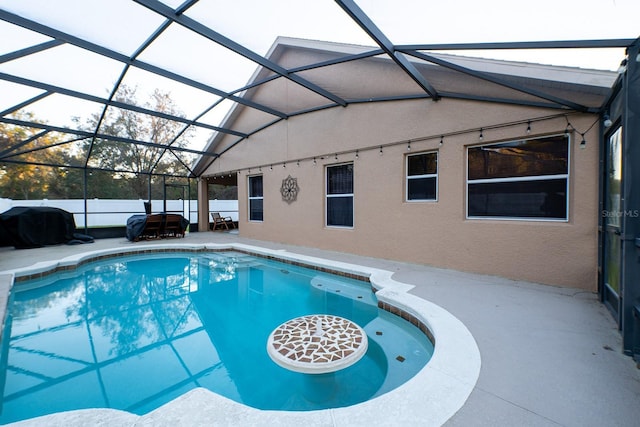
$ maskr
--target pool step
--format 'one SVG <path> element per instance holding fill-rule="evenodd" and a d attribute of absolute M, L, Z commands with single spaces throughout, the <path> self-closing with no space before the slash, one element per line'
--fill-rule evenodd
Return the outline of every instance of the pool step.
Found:
<path fill-rule="evenodd" d="M 315 276 L 311 281 L 311 286 L 317 290 L 322 292 L 334 294 L 347 298 L 365 303 L 376 304 L 378 303 L 368 283 L 352 283 L 324 276 Z"/>

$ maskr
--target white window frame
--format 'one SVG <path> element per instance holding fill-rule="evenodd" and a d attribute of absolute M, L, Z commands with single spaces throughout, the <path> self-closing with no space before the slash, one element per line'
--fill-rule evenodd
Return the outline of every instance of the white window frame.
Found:
<path fill-rule="evenodd" d="M 561 222 L 568 223 L 570 216 L 570 182 L 572 138 L 570 134 L 552 134 L 543 136 L 530 138 L 522 138 L 492 143 L 467 146 L 466 155 L 466 165 L 465 178 L 466 182 L 465 197 L 465 218 L 471 220 L 488 220 L 511 221 L 523 221 L 554 222 L 556 223 Z M 516 141 L 529 141 L 558 136 L 567 136 L 567 174 L 546 175 L 519 177 L 481 179 L 469 180 L 469 149 L 499 145 Z M 527 182 L 543 180 L 553 180 L 556 179 L 566 179 L 566 214 L 565 218 L 524 217 L 492 216 L 469 216 L 469 184 L 512 182 Z"/>
<path fill-rule="evenodd" d="M 264 180 L 263 175 L 251 175 L 247 177 L 247 197 L 248 201 L 247 206 L 247 218 L 249 222 L 264 222 Z M 251 200 L 263 200 L 262 209 L 262 214 L 263 220 L 251 219 Z M 251 196 L 251 179 L 259 177 L 262 179 L 263 189 L 262 196 Z"/>
<path fill-rule="evenodd" d="M 352 165 L 352 177 L 354 192 L 355 190 L 355 167 L 354 162 L 343 162 L 345 163 L 331 164 L 325 166 L 325 175 L 324 179 L 325 183 L 325 206 L 324 211 L 325 221 L 325 227 L 329 228 L 348 229 L 353 229 L 355 225 L 355 198 L 354 193 L 328 194 L 328 172 L 329 168 L 341 166 L 346 165 Z M 336 197 L 351 197 L 352 201 L 352 226 L 332 225 L 328 225 L 328 199 Z"/>
<path fill-rule="evenodd" d="M 411 203 L 430 203 L 438 201 L 439 191 L 439 181 L 438 177 L 439 169 L 439 150 L 430 150 L 432 151 L 427 151 L 409 154 L 406 155 L 405 164 L 405 201 Z M 436 188 L 435 199 L 409 199 L 409 180 L 418 179 L 422 178 L 435 178 L 436 183 L 435 188 Z M 425 155 L 426 154 L 436 154 L 436 173 L 434 174 L 415 175 L 411 176 L 409 174 L 409 158 L 413 156 Z"/>

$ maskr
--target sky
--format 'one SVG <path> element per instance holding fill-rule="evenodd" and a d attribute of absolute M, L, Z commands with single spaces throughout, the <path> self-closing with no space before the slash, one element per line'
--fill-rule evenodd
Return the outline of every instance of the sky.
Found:
<path fill-rule="evenodd" d="M 539 41 L 637 38 L 640 34 L 640 0 L 538 0 L 531 2 L 512 0 L 355 0 L 360 7 L 394 44 Z M 185 14 L 261 55 L 266 55 L 277 36 L 285 36 L 375 46 L 373 40 L 332 0 L 200 0 Z M 43 23 L 129 56 L 164 19 L 131 0 L 0 0 L 0 8 Z M 257 68 L 254 63 L 208 41 L 179 26 L 174 25 L 140 55 L 139 59 L 228 91 L 242 87 Z M 122 64 L 68 45 L 17 60 L 0 63 L 0 72 L 23 76 L 106 98 L 122 69 Z M 608 70 L 616 70 L 624 56 L 623 49 L 593 50 L 455 52 L 455 54 Z M 140 70 L 131 70 L 126 76 L 125 83 L 149 94 L 157 86 L 167 87 L 188 118 L 195 116 L 217 100 L 211 94 L 184 87 Z M 68 124 L 73 111 L 96 112 L 99 106 L 65 97 L 56 95 L 31 106 L 38 114 L 45 114 L 53 124 Z M 0 20 L 0 55 L 42 42 L 48 39 Z M 31 97 L 40 91 L 0 81 L 0 111 Z M 200 119 L 216 126 L 229 108 L 227 102 Z M 162 0 L 165 4 L 173 8 L 182 4 L 184 0 Z"/>
<path fill-rule="evenodd" d="M 528 2 L 513 0 L 494 0 L 478 1 L 464 0 L 430 1 L 408 0 L 397 4 L 410 4 L 413 11 L 410 15 L 397 12 L 394 1 L 360 0 L 359 4 L 395 44 L 431 43 L 494 42 L 578 40 L 629 38 L 634 39 L 640 36 L 638 21 L 640 14 L 640 0 L 537 0 Z M 599 69 L 616 70 L 624 55 L 623 51 L 546 51 L 540 52 L 493 52 L 485 54 L 495 58 L 506 58 L 532 62 L 558 64 Z"/>

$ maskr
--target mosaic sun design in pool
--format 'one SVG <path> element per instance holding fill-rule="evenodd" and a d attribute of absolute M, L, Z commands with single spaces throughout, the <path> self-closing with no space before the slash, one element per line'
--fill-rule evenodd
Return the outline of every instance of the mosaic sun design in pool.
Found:
<path fill-rule="evenodd" d="M 368 342 L 366 334 L 359 326 L 347 319 L 331 315 L 310 315 L 296 318 L 282 324 L 273 331 L 269 338 L 267 347 L 269 354 L 274 361 L 285 368 L 300 372 L 313 373 L 324 373 L 346 368 L 359 360 L 367 350 Z"/>

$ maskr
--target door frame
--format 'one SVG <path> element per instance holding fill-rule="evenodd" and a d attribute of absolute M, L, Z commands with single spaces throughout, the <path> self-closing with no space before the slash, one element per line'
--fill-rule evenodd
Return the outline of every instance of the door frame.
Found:
<path fill-rule="evenodd" d="M 618 78 L 608 98 L 601 108 L 600 133 L 600 213 L 605 214 L 606 163 L 609 138 L 618 127 L 622 127 L 622 157 L 621 222 L 620 237 L 621 254 L 619 315 L 615 317 L 622 336 L 622 351 L 640 363 L 640 167 L 636 166 L 640 163 L 640 109 L 640 37 L 626 49 L 626 57 L 620 69 Z M 607 305 L 606 299 L 609 295 L 606 290 L 604 261 L 605 255 L 606 222 L 600 214 L 599 223 L 599 255 L 598 282 L 600 299 Z M 615 122 L 616 127 L 611 126 Z"/>

